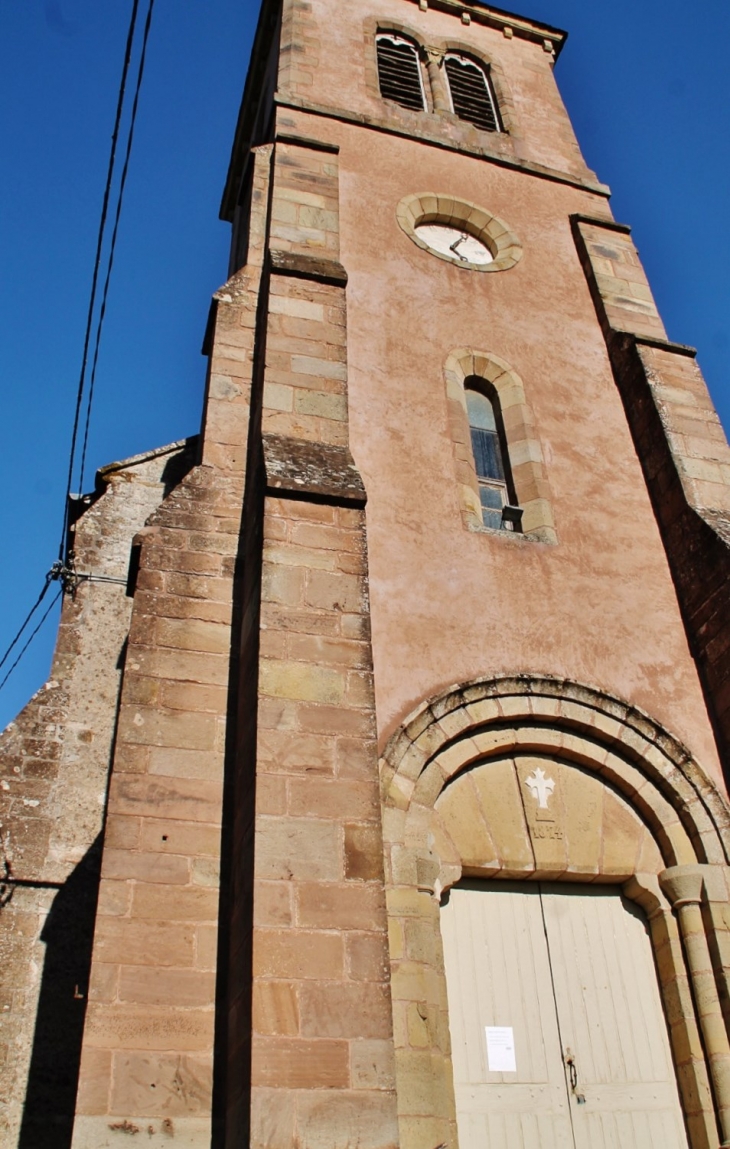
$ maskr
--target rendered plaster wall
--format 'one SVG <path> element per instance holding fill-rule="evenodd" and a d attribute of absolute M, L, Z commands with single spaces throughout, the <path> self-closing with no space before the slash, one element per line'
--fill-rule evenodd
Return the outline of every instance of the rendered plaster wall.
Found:
<path fill-rule="evenodd" d="M 611 218 L 606 197 L 579 183 L 588 173 L 578 168 L 544 46 L 451 16 L 404 2 L 385 5 L 382 10 L 446 41 L 452 35 L 502 62 L 506 82 L 513 86 L 513 133 L 523 153 L 564 173 L 548 180 L 507 162 L 494 163 L 454 143 L 449 122 L 441 135 L 450 146 L 433 146 L 421 131 L 406 139 L 401 127 L 374 128 L 322 110 L 326 92 L 338 92 L 337 104 L 362 109 L 375 97 L 362 91 L 375 48 L 360 35 L 362 12 L 321 1 L 295 17 L 325 44 L 309 82 L 302 72 L 314 41 L 299 55 L 298 92 L 318 93 L 318 114 L 280 106 L 278 129 L 340 144 L 341 259 L 348 273 L 350 444 L 366 485 L 378 733 L 385 738 L 416 703 L 447 685 L 491 673 L 543 671 L 590 683 L 646 708 L 685 741 L 715 780 L 722 783 L 718 755 L 659 532 L 571 230 L 573 213 Z M 454 348 L 470 348 L 499 356 L 521 377 L 542 451 L 558 542 L 550 546 L 510 535 L 467 532 L 460 518 L 443 367 Z M 450 266 L 414 245 L 397 225 L 396 210 L 403 197 L 428 190 L 470 200 L 503 220 L 525 248 L 521 262 L 511 270 L 485 275 Z M 415 116 L 434 133 L 441 117 L 424 113 Z"/>
<path fill-rule="evenodd" d="M 67 1145 L 73 1117 L 82 1028 L 87 1005 L 90 952 L 99 879 L 100 843 L 120 681 L 132 602 L 125 592 L 133 537 L 191 461 L 183 443 L 153 453 L 106 468 L 99 476 L 101 495 L 77 522 L 74 543 L 77 571 L 119 580 L 115 582 L 80 582 L 74 596 L 65 596 L 50 679 L 0 737 L 1 813 L 5 873 L 0 914 L 0 960 L 2 968 L 2 1072 L 0 1076 L 0 1146 L 39 1149 Z"/>
<path fill-rule="evenodd" d="M 486 26 L 468 7 L 421 6 L 408 0 L 374 0 L 367 10 L 323 0 L 310 4 L 285 4 L 282 65 L 280 71 L 277 130 L 340 144 L 341 258 L 349 276 L 350 444 L 367 489 L 374 652 L 379 734 L 386 737 L 414 704 L 446 685 L 487 673 L 542 670 L 591 683 L 644 706 L 687 742 L 715 779 L 721 778 L 717 751 L 657 525 L 572 234 L 570 216 L 581 213 L 611 220 L 606 194 L 582 161 L 553 76 L 553 54 L 537 33 Z M 521 377 L 541 451 L 558 541 L 555 546 L 464 530 L 461 524 L 443 370 L 446 359 L 458 347 L 496 355 Z M 489 60 L 508 113 L 508 134 L 484 134 L 442 112 L 410 113 L 379 97 L 373 35 L 390 22 L 427 46 L 462 46 Z M 525 248 L 522 260 L 508 271 L 485 275 L 450 266 L 414 245 L 396 224 L 396 210 L 403 197 L 426 191 L 454 195 L 477 204 L 502 220 Z M 322 245 L 313 233 L 312 251 Z"/>
<path fill-rule="evenodd" d="M 349 271 L 351 443 L 367 489 L 375 670 L 380 732 L 385 735 L 422 698 L 447 685 L 489 673 L 541 670 L 594 684 L 643 706 L 687 742 L 707 769 L 720 779 L 718 760 L 694 663 L 690 655 L 662 543 L 571 233 L 569 215 L 577 209 L 606 212 L 606 204 L 584 192 L 448 153 L 430 152 L 426 169 L 431 186 L 480 203 L 508 222 L 526 247 L 519 266 L 492 276 L 471 274 L 429 257 L 409 242 L 394 222 L 395 206 L 414 186 L 412 171 L 424 172 L 423 145 L 328 124 L 332 137 L 342 140 L 342 258 Z M 521 376 L 542 450 L 559 544 L 550 546 L 508 536 L 466 532 L 460 520 L 443 373 L 443 362 L 454 347 L 470 347 L 499 355 Z M 393 208 L 369 214 L 366 225 L 357 203 L 380 201 Z"/>
<path fill-rule="evenodd" d="M 340 114 L 353 120 L 379 126 L 384 124 L 406 135 L 432 137 L 460 148 L 473 149 L 571 173 L 574 178 L 595 181 L 579 150 L 571 124 L 552 75 L 555 48 L 563 36 L 547 41 L 537 25 L 532 27 L 528 40 L 517 27 L 530 24 L 515 19 L 513 36 L 505 35 L 503 27 L 490 27 L 481 22 L 484 12 L 480 6 L 453 4 L 453 11 L 444 11 L 439 3 L 422 10 L 416 0 L 372 0 L 366 5 L 342 5 L 333 0 L 285 0 L 278 101 L 315 107 L 325 114 Z M 447 112 L 434 119 L 430 85 L 426 84 L 429 112 L 414 112 L 383 101 L 379 93 L 373 41 L 378 30 L 395 30 L 427 48 L 468 50 L 490 63 L 510 134 L 490 136 Z"/>

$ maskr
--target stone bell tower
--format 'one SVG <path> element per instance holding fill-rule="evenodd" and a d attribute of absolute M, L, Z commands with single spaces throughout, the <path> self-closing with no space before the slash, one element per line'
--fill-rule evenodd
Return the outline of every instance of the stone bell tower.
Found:
<path fill-rule="evenodd" d="M 125 546 L 134 556 L 124 608 L 124 653 L 108 709 L 108 783 L 102 827 L 94 788 L 80 786 L 68 820 L 88 806 L 88 842 L 104 832 L 73 1133 L 64 1144 L 80 1149 L 128 1145 L 274 1149 L 444 1149 L 529 1145 L 713 1147 L 730 1143 L 729 815 L 724 772 L 730 735 L 727 618 L 730 452 L 690 348 L 668 341 L 628 228 L 612 220 L 608 189 L 586 166 L 553 77 L 565 33 L 494 7 L 451 0 L 264 0 L 221 210 L 233 226 L 229 279 L 214 298 L 205 343 L 209 374 L 198 452 L 159 493 L 146 526 L 129 517 Z M 83 584 L 63 620 L 83 630 L 85 598 L 103 591 Z M 56 853 L 70 867 L 84 852 L 76 841 Z M 77 657 L 104 675 L 94 643 Z"/>

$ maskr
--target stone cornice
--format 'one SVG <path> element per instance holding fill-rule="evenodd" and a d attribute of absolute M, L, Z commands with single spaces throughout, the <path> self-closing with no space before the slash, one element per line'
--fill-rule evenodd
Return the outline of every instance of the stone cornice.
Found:
<path fill-rule="evenodd" d="M 577 176 L 525 160 L 490 152 L 483 148 L 476 148 L 447 139 L 440 135 L 399 127 L 388 121 L 334 106 L 317 104 L 291 95 L 278 94 L 275 98 L 277 107 L 296 109 L 310 114 L 359 125 L 368 129 L 418 141 L 427 145 L 476 157 L 496 165 L 524 172 L 539 178 L 568 185 L 608 198 L 612 195 L 610 188 L 601 182 L 588 178 L 583 179 Z"/>
<path fill-rule="evenodd" d="M 472 22 L 504 30 L 510 29 L 513 35 L 535 42 L 551 45 L 556 60 L 568 37 L 568 33 L 556 28 L 490 5 L 464 3 L 459 0 L 428 0 L 428 8 L 450 13 L 461 18 L 466 13 Z M 419 5 L 419 0 L 405 0 L 410 4 Z"/>

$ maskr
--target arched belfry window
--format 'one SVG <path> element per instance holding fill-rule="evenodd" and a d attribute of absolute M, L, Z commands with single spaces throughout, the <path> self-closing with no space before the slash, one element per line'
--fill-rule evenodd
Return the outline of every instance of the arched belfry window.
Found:
<path fill-rule="evenodd" d="M 506 528 L 513 529 L 519 525 L 520 515 L 504 517 L 503 510 L 515 503 L 498 397 L 489 397 L 482 388 L 477 389 L 473 380 L 466 380 L 465 385 L 465 394 L 473 454 L 484 525 L 494 529 Z"/>
<path fill-rule="evenodd" d="M 411 41 L 394 33 L 378 33 L 376 41 L 379 84 L 382 97 L 393 101 L 406 108 L 421 111 L 426 110 L 426 101 L 421 66 L 419 59 L 417 46 Z"/>
<path fill-rule="evenodd" d="M 493 132 L 502 131 L 498 108 L 491 81 L 487 70 L 484 66 L 465 56 L 449 52 L 445 57 L 444 64 L 453 111 L 459 119 L 472 123 L 484 131 Z"/>

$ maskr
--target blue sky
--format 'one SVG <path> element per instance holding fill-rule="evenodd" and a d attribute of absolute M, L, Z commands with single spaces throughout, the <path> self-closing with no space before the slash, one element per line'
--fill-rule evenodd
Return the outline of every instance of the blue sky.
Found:
<path fill-rule="evenodd" d="M 57 555 L 73 412 L 103 187 L 131 0 L 0 0 L 0 144 L 4 161 L 0 189 L 1 374 L 0 526 L 6 549 L 0 568 L 0 656 L 24 618 Z M 95 467 L 191 434 L 198 429 L 205 371 L 200 349 L 211 293 L 225 280 L 229 226 L 218 221 L 218 207 L 258 9 L 258 0 L 157 0 L 100 359 L 85 488 L 92 487 Z M 612 188 L 615 217 L 631 225 L 671 338 L 699 346 L 701 364 L 726 429 L 730 424 L 730 235 L 728 224 L 730 70 L 727 66 L 730 14 L 728 0 L 705 0 L 690 11 L 678 0 L 525 0 L 518 10 L 571 32 L 556 73 L 588 162 Z M 0 696 L 0 728 L 11 719 L 47 675 L 56 625 L 51 618 Z"/>

